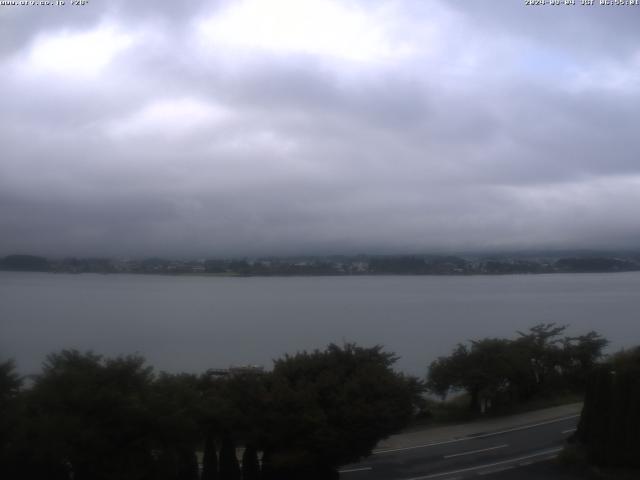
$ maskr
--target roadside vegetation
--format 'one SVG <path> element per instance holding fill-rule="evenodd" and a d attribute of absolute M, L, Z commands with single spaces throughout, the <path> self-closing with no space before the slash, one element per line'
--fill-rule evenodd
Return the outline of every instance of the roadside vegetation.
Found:
<path fill-rule="evenodd" d="M 493 418 L 530 412 L 565 405 L 583 403 L 584 394 L 580 392 L 572 392 L 555 394 L 550 392 L 548 394 L 520 403 L 496 406 L 483 414 L 469 409 L 469 397 L 465 393 L 454 396 L 443 401 L 429 396 L 425 398 L 414 420 L 409 428 L 415 430 L 431 427 L 463 423 L 485 418 Z"/>
<path fill-rule="evenodd" d="M 16 480 L 181 480 L 322 479 L 337 478 L 336 467 L 368 455 L 379 440 L 403 428 L 411 419 L 422 388 L 420 382 L 392 371 L 395 355 L 383 351 L 381 347 L 365 348 L 348 343 L 343 346 L 332 345 L 321 351 L 303 352 L 277 359 L 271 372 L 248 369 L 226 374 L 211 372 L 198 375 L 155 373 L 143 358 L 135 356 L 107 358 L 95 354 L 68 350 L 50 355 L 43 364 L 42 372 L 28 382 L 18 376 L 12 362 L 0 363 L 0 478 Z M 200 473 L 197 454 L 201 457 L 202 469 Z"/>
<path fill-rule="evenodd" d="M 526 332 L 518 332 L 517 337 L 512 339 L 498 338 L 487 338 L 457 345 L 449 356 L 440 357 L 430 364 L 427 381 L 428 390 L 432 395 L 442 398 L 442 403 L 431 401 L 423 417 L 428 417 L 430 412 L 435 418 L 468 419 L 483 414 L 503 414 L 579 401 L 584 393 L 589 375 L 602 359 L 607 340 L 594 331 L 575 337 L 565 336 L 566 326 L 558 326 L 553 323 L 542 323 L 531 328 Z M 444 401 L 453 394 L 453 401 Z"/>
<path fill-rule="evenodd" d="M 640 478 L 640 346 L 611 356 L 603 355 L 608 341 L 593 331 L 575 337 L 565 336 L 566 326 L 558 326 L 552 323 L 543 323 L 535 326 L 511 339 L 487 338 L 457 345 L 449 356 L 440 357 L 430 365 L 426 386 L 431 395 L 440 397 L 441 401 L 430 399 L 426 401 L 419 416 L 419 423 L 431 423 L 465 421 L 484 416 L 514 413 L 584 400 L 584 405 L 578 428 L 560 457 L 561 463 L 581 478 L 597 480 L 634 480 Z"/>
<path fill-rule="evenodd" d="M 560 458 L 564 463 L 582 472 L 585 478 L 608 480 L 628 480 L 640 478 L 640 346 L 629 350 L 619 352 L 593 370 L 589 376 L 582 415 L 576 432 Z"/>

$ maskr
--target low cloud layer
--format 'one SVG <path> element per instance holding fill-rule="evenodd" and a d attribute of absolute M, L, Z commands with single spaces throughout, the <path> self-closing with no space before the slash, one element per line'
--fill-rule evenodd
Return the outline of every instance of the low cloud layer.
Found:
<path fill-rule="evenodd" d="M 0 254 L 32 252 L 50 255 L 159 255 L 182 256 L 373 252 L 407 252 L 496 248 L 634 248 L 640 245 L 640 226 L 634 216 L 640 197 L 640 46 L 640 7 L 572 6 L 527 7 L 518 2 L 418 1 L 238 0 L 218 2 L 94 2 L 82 7 L 0 6 L 0 64 L 4 93 L 0 98 Z"/>

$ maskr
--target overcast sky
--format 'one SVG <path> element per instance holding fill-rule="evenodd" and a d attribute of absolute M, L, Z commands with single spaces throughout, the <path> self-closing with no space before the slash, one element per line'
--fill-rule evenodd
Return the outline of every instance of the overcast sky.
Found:
<path fill-rule="evenodd" d="M 468 249 L 586 248 L 640 247 L 640 6 L 524 6 L 524 1 L 504 0 L 242 0 L 206 2 L 90 0 L 86 6 L 59 6 L 0 6 L 0 254 L 29 252 L 47 255 L 190 256 L 458 251 Z"/>

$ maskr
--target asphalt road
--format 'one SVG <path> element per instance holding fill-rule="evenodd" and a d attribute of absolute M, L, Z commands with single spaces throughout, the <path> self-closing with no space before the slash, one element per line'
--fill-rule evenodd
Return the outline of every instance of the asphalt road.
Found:
<path fill-rule="evenodd" d="M 518 478 L 526 476 L 532 465 L 546 462 L 557 456 L 567 438 L 575 429 L 579 415 L 493 432 L 488 432 L 457 439 L 416 446 L 378 451 L 373 455 L 360 463 L 344 466 L 340 471 L 340 479 L 347 480 L 459 480 L 465 478 Z M 544 478 L 552 479 L 554 475 L 544 475 Z"/>

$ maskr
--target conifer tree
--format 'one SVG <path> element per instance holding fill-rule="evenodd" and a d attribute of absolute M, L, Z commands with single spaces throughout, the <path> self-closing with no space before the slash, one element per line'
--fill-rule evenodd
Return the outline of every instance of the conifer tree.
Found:
<path fill-rule="evenodd" d="M 258 480 L 260 477 L 260 468 L 258 459 L 257 450 L 253 445 L 247 445 L 244 451 L 242 461 L 242 476 L 243 480 Z"/>
<path fill-rule="evenodd" d="M 195 453 L 193 450 L 184 448 L 180 453 L 179 458 L 180 465 L 179 466 L 179 480 L 198 480 L 199 476 L 197 458 Z"/>
<path fill-rule="evenodd" d="M 605 467 L 625 467 L 640 468 L 640 415 L 638 407 L 640 403 L 640 346 L 628 351 L 622 352 L 614 356 L 611 362 L 600 366 L 591 374 L 585 398 L 583 410 L 576 437 L 585 447 L 589 462 L 595 465 Z"/>
<path fill-rule="evenodd" d="M 214 436 L 211 433 L 206 436 L 203 459 L 203 467 L 201 480 L 219 480 L 218 469 L 218 460 Z"/>
<path fill-rule="evenodd" d="M 219 476 L 220 480 L 241 480 L 241 475 L 240 468 L 236 453 L 235 443 L 230 435 L 227 434 L 223 436 L 220 453 L 220 474 Z"/>

